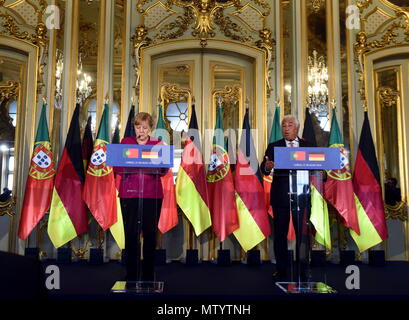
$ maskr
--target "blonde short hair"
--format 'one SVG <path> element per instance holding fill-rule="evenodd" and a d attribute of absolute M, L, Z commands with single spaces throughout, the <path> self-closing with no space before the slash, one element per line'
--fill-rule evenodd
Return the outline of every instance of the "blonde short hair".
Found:
<path fill-rule="evenodd" d="M 134 125 L 138 125 L 139 123 L 143 121 L 147 121 L 151 129 L 153 128 L 154 124 L 153 118 L 152 117 L 149 113 L 143 112 L 139 112 L 134 118 L 134 122 L 133 120 Z"/>

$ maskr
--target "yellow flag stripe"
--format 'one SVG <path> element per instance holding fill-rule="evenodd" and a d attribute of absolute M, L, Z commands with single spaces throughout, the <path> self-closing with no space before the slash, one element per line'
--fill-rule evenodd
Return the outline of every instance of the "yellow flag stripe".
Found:
<path fill-rule="evenodd" d="M 110 227 L 109 229 L 113 237 L 117 244 L 120 249 L 124 249 L 125 247 L 125 243 L 124 226 L 121 208 L 120 200 L 118 196 L 118 191 L 116 191 L 117 211 L 117 222 Z"/>
<path fill-rule="evenodd" d="M 238 241 L 242 247 L 246 252 L 254 247 L 266 238 L 243 201 L 237 192 L 235 192 L 235 196 L 238 214 L 239 224 L 240 227 L 235 231 L 233 233 Z"/>
<path fill-rule="evenodd" d="M 54 187 L 52 198 L 48 223 L 48 233 L 51 240 L 54 246 L 58 248 L 76 237 L 77 235 L 75 228 L 62 202 L 56 189 Z"/>
<path fill-rule="evenodd" d="M 327 204 L 319 192 L 314 185 L 311 185 L 311 211 L 310 220 L 314 226 L 316 233 L 315 238 L 317 242 L 331 250 L 331 238 L 329 220 L 328 209 Z"/>
<path fill-rule="evenodd" d="M 184 171 L 183 167 L 180 167 L 177 178 L 176 183 L 175 189 L 176 193 L 176 199 L 177 203 L 188 219 L 191 223 L 194 229 L 196 236 L 198 236 L 204 231 L 211 226 L 211 215 L 209 209 L 197 190 L 193 182 L 190 178 L 188 174 Z"/>
<path fill-rule="evenodd" d="M 357 245 L 360 252 L 362 252 L 382 242 L 382 240 L 369 218 L 364 209 L 357 196 L 354 194 L 357 211 L 359 227 L 360 231 L 360 235 L 359 235 L 350 229 L 350 233 L 352 237 Z"/>

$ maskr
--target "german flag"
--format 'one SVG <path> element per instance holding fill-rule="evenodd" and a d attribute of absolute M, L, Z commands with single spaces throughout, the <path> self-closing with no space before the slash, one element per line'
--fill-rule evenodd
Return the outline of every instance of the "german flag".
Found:
<path fill-rule="evenodd" d="M 176 182 L 176 197 L 177 203 L 192 225 L 197 237 L 204 231 L 212 225 L 209 207 L 209 197 L 206 180 L 206 174 L 201 151 L 201 145 L 195 109 L 194 104 L 192 107 L 192 113 L 189 125 L 188 135 L 182 156 L 182 159 Z"/>
<path fill-rule="evenodd" d="M 374 246 L 388 238 L 388 234 L 387 229 L 380 180 L 379 168 L 377 163 L 375 147 L 374 146 L 367 112 L 365 112 L 363 125 L 361 133 L 354 172 L 352 181 L 355 195 L 355 201 L 357 209 L 360 235 L 350 230 L 351 235 L 361 252 L 366 250 Z"/>
<path fill-rule="evenodd" d="M 79 120 L 80 106 L 77 104 L 71 120 L 70 126 L 62 156 L 58 166 L 53 193 L 48 224 L 48 233 L 53 245 L 57 248 L 63 245 L 77 236 L 87 231 L 88 227 L 86 203 L 82 200 L 82 194 L 85 177 L 82 155 Z"/>
<path fill-rule="evenodd" d="M 309 153 L 308 156 L 308 160 L 311 161 L 325 161 L 325 153 Z"/>
<path fill-rule="evenodd" d="M 244 117 L 242 134 L 237 154 L 237 160 L 234 179 L 235 189 L 235 195 L 239 221 L 239 228 L 233 232 L 243 249 L 247 251 L 253 248 L 267 237 L 269 236 L 271 232 L 267 209 L 264 205 L 264 192 L 261 180 L 261 174 L 258 163 L 256 152 L 250 130 L 249 115 L 249 110 L 247 109 Z"/>
<path fill-rule="evenodd" d="M 142 158 L 145 159 L 158 159 L 159 157 L 159 153 L 157 151 L 143 150 L 142 151 Z"/>

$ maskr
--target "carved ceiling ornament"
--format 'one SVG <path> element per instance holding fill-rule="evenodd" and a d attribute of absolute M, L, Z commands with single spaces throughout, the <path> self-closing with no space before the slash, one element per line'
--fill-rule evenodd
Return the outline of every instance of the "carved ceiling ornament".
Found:
<path fill-rule="evenodd" d="M 147 46 L 183 37 L 190 29 L 192 36 L 198 39 L 202 48 L 206 47 L 208 39 L 216 37 L 216 27 L 226 37 L 236 41 L 261 48 L 266 52 L 266 81 L 268 96 L 272 88 L 270 80 L 275 41 L 272 37 L 272 31 L 265 26 L 265 21 L 271 12 L 269 3 L 262 0 L 249 0 L 260 8 L 255 7 L 248 2 L 242 7 L 241 0 L 169 0 L 165 3 L 158 1 L 147 8 L 143 7 L 153 0 L 139 0 L 136 6 L 137 10 L 142 17 L 142 21 L 147 22 L 151 28 L 144 24 L 138 26 L 132 39 L 134 47 L 135 68 L 136 76 L 135 88 L 138 96 L 140 76 L 140 50 L 143 46 Z M 149 22 L 149 15 L 154 7 L 166 8 L 169 12 L 168 17 L 157 23 Z M 226 9 L 234 9 L 227 13 Z M 258 34 L 259 39 L 254 38 Z M 147 37 L 148 33 L 151 38 Z"/>
<path fill-rule="evenodd" d="M 390 20 L 381 31 L 372 36 L 370 36 L 362 30 L 356 34 L 356 41 L 354 44 L 354 60 L 357 67 L 357 71 L 359 75 L 360 88 L 359 91 L 363 105 L 364 110 L 367 110 L 367 101 L 365 91 L 364 76 L 365 72 L 364 55 L 373 50 L 403 43 L 409 42 L 409 12 L 404 10 L 397 10 L 393 19 Z M 365 10 L 372 4 L 372 0 L 365 0 L 363 1 L 357 1 L 357 6 L 359 7 L 361 16 L 363 16 Z M 366 14 L 367 19 L 371 14 Z M 372 13 L 377 13 L 375 9 Z"/>
<path fill-rule="evenodd" d="M 0 1 L 0 17 L 3 21 L 3 29 L 2 33 L 6 33 L 16 38 L 29 41 L 39 47 L 38 75 L 37 90 L 37 97 L 41 93 L 44 86 L 44 69 L 47 62 L 49 37 L 48 36 L 48 31 L 45 24 L 43 22 L 43 16 L 48 5 L 46 0 L 39 0 L 37 6 L 31 2 L 27 2 L 34 8 L 34 13 L 36 17 L 37 24 L 34 28 L 34 34 L 26 31 L 21 31 L 18 25 L 22 25 L 16 21 L 18 21 L 15 7 L 23 2 L 17 4 L 11 8 L 4 6 L 5 1 Z M 31 27 L 28 24 L 26 26 Z"/>

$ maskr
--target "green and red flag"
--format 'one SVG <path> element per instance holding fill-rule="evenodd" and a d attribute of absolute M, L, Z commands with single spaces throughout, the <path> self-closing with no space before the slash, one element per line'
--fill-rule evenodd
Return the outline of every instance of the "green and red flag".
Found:
<path fill-rule="evenodd" d="M 235 198 L 235 191 L 232 173 L 230 167 L 230 162 L 228 153 L 227 153 L 222 121 L 222 107 L 217 107 L 217 117 L 215 131 L 213 139 L 213 145 L 206 179 L 208 185 L 210 209 L 213 229 L 218 238 L 221 242 L 239 227 L 239 223 Z"/>
<path fill-rule="evenodd" d="M 314 172 L 310 177 L 311 211 L 310 220 L 314 227 L 315 231 L 315 240 L 322 245 L 330 249 L 331 249 L 331 237 L 330 230 L 328 209 L 326 201 L 324 199 L 324 186 L 322 176 L 322 172 Z M 314 146 L 317 146 L 311 115 L 308 108 L 306 108 L 305 119 L 303 133 L 303 139 L 309 142 Z"/>
<path fill-rule="evenodd" d="M 115 183 L 113 168 L 106 165 L 106 154 L 107 150 L 106 145 L 110 140 L 109 111 L 108 104 L 105 104 L 97 136 L 95 141 L 92 155 L 88 167 L 82 196 L 91 213 L 103 230 L 110 229 L 120 249 L 124 247 L 124 238 L 121 208 L 119 204 L 118 194 Z M 115 234 L 112 230 L 116 223 L 118 227 L 119 235 Z"/>
<path fill-rule="evenodd" d="M 77 104 L 74 112 L 71 121 L 63 152 L 58 167 L 56 175 L 51 204 L 48 225 L 48 233 L 53 245 L 57 248 L 63 245 L 77 236 L 87 231 L 88 227 L 87 211 L 85 203 L 82 198 L 82 194 L 85 177 L 82 155 L 79 120 L 80 106 Z"/>
<path fill-rule="evenodd" d="M 23 203 L 18 232 L 19 239 L 25 240 L 29 235 L 50 207 L 51 200 L 54 183 L 55 173 L 54 157 L 51 149 L 46 114 L 46 104 L 43 105 L 34 144 L 34 147 L 31 159 L 29 171 L 27 178 Z"/>
<path fill-rule="evenodd" d="M 386 224 L 379 170 L 367 112 L 365 112 L 365 116 L 360 138 L 353 178 L 353 186 L 356 197 L 355 198 L 358 214 L 358 218 L 360 231 L 360 235 L 356 234 L 353 230 L 350 230 L 351 235 L 358 247 L 360 252 L 364 251 L 378 244 L 389 237 Z"/>
<path fill-rule="evenodd" d="M 245 252 L 250 250 L 270 235 L 271 231 L 270 226 L 267 209 L 264 205 L 264 192 L 262 184 L 262 175 L 259 166 L 256 152 L 250 130 L 249 112 L 247 107 L 243 123 L 243 128 L 240 143 L 237 152 L 237 159 L 234 178 L 235 194 L 239 223 L 239 227 L 233 233 Z"/>
<path fill-rule="evenodd" d="M 176 181 L 176 198 L 179 206 L 192 225 L 197 237 L 204 231 L 212 225 L 209 207 L 209 197 L 206 180 L 206 174 L 202 154 L 200 137 L 195 109 L 195 106 L 193 105 L 186 142 L 182 156 L 181 164 L 179 170 Z"/>
<path fill-rule="evenodd" d="M 173 170 L 169 169 L 165 175 L 161 177 L 162 188 L 164 197 L 163 196 L 161 211 L 159 220 L 158 224 L 158 228 L 162 233 L 166 233 L 173 228 L 178 224 L 178 219 L 176 197 L 174 180 L 173 175 Z M 162 111 L 162 107 L 163 106 L 159 105 L 159 109 L 158 118 L 156 129 L 154 135 L 157 138 L 161 140 L 164 144 L 169 145 L 170 143 L 169 139 L 169 135 L 165 127 L 165 123 L 163 117 Z M 149 152 L 142 152 L 142 158 L 158 158 L 158 153 L 151 151 Z"/>
<path fill-rule="evenodd" d="M 327 180 L 324 184 L 324 195 L 326 200 L 337 210 L 340 215 L 341 219 L 345 226 L 353 230 L 358 234 L 360 234 L 357 213 L 354 196 L 352 180 L 352 175 L 350 169 L 348 158 L 343 142 L 341 134 L 336 117 L 335 109 L 333 109 L 333 113 L 329 143 L 329 147 L 340 148 L 340 159 L 342 168 L 338 170 L 327 170 Z"/>

